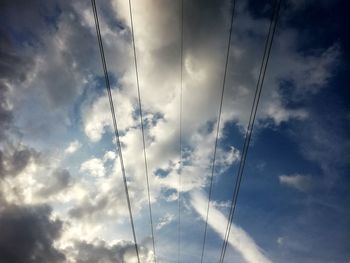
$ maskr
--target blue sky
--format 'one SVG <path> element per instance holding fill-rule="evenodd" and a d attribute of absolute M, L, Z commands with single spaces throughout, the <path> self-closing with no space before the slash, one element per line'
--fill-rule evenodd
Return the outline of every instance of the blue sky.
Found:
<path fill-rule="evenodd" d="M 83 263 L 136 262 L 119 161 L 115 151 L 113 129 L 90 1 L 4 1 L 0 13 L 0 228 L 7 230 L 0 236 L 0 262 L 55 262 Z M 292 0 L 283 2 L 246 164 L 231 231 L 225 262 L 254 263 L 300 262 L 337 263 L 349 262 L 350 233 L 349 196 L 349 123 L 350 117 L 348 79 L 349 37 L 346 26 L 346 7 L 343 1 L 305 1 Z M 177 262 L 178 191 L 181 191 L 181 263 L 200 262 L 211 168 L 230 17 L 230 1 L 184 1 L 183 106 L 182 130 L 183 168 L 179 168 L 180 50 L 180 10 L 178 1 L 133 0 L 135 38 L 146 139 L 157 261 L 165 263 Z M 209 263 L 218 261 L 236 175 L 242 152 L 242 148 L 272 10 L 272 1 L 237 1 L 225 91 L 204 261 Z M 154 262 L 149 223 L 148 204 L 131 37 L 128 0 L 103 0 L 96 1 L 122 146 L 138 242 L 142 262 Z M 178 184 L 179 175 L 182 181 L 181 189 Z"/>

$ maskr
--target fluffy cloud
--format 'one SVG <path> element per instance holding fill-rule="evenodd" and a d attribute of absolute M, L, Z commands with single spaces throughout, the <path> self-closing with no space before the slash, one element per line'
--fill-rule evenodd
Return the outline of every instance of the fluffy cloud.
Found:
<path fill-rule="evenodd" d="M 114 160 L 116 157 L 116 153 L 112 151 L 108 151 L 104 154 L 103 159 L 103 161 L 106 162 L 112 160 Z"/>
<path fill-rule="evenodd" d="M 97 158 L 94 158 L 90 159 L 81 164 L 80 171 L 82 172 L 86 172 L 91 175 L 93 176 L 100 177 L 104 177 L 105 175 L 105 168 L 102 160 Z"/>
<path fill-rule="evenodd" d="M 72 154 L 74 153 L 82 146 L 80 142 L 76 140 L 72 142 L 71 142 L 65 150 L 64 152 L 67 154 Z"/>
<path fill-rule="evenodd" d="M 59 163 L 39 152 L 22 144 L 18 145 L 7 144 L 0 152 L 0 175 L 2 180 L 0 182 L 0 191 L 3 195 L 6 202 L 13 203 L 19 205 L 44 204 L 55 199 L 65 203 L 71 196 L 69 195 L 65 197 L 61 194 L 74 185 L 70 172 L 66 169 L 60 168 Z"/>
<path fill-rule="evenodd" d="M 106 170 L 107 162 L 103 162 L 102 159 L 94 158 L 83 163 L 80 170 L 91 175 L 92 176 L 81 180 L 78 184 L 83 189 L 86 194 L 80 199 L 78 203 L 74 203 L 72 208 L 69 211 L 69 215 L 76 219 L 83 219 L 90 220 L 95 223 L 99 220 L 114 220 L 117 218 L 122 221 L 128 217 L 128 211 L 125 196 L 125 191 L 118 158 L 113 161 L 113 167 L 107 173 Z M 133 212 L 138 213 L 147 202 L 147 194 L 145 184 L 145 174 L 140 171 L 136 173 L 130 166 L 127 170 L 129 194 L 133 208 Z M 104 157 L 112 155 L 110 151 L 107 151 L 104 155 Z M 152 203 L 156 200 L 152 198 Z"/>
<path fill-rule="evenodd" d="M 161 5 L 146 1 L 133 7 L 135 27 L 135 35 L 139 66 L 142 101 L 146 124 L 146 143 L 149 165 L 153 175 L 160 169 L 167 171 L 168 176 L 159 180 L 151 179 L 154 184 L 160 183 L 163 187 L 176 188 L 178 173 L 177 166 L 179 155 L 178 149 L 179 127 L 179 72 L 173 69 L 179 68 L 178 54 L 173 51 L 179 48 L 177 6 L 170 2 Z M 184 83 L 183 96 L 183 145 L 186 150 L 187 164 L 183 169 L 185 176 L 183 191 L 206 185 L 206 177 L 199 176 L 208 173 L 214 136 L 212 131 L 216 124 L 220 85 L 221 85 L 224 60 L 221 50 L 226 41 L 228 21 L 226 4 L 219 5 L 201 1 L 195 1 L 185 6 L 187 12 L 192 14 L 191 20 L 185 19 Z M 298 53 L 295 43 L 296 39 L 296 32 L 290 29 L 282 31 L 277 37 L 261 103 L 258 120 L 262 122 L 272 120 L 274 124 L 278 125 L 291 119 L 306 119 L 309 113 L 303 108 L 287 108 L 280 87 L 283 81 L 290 81 L 295 86 L 295 90 L 299 95 L 302 91 L 313 93 L 324 86 L 331 75 L 331 69 L 340 52 L 336 46 L 312 56 L 305 57 Z M 235 27 L 232 45 L 229 73 L 224 103 L 222 129 L 227 123 L 234 122 L 244 128 L 247 121 L 255 86 L 262 48 L 268 24 L 267 18 L 256 19 L 250 16 L 245 5 L 239 5 L 235 22 L 239 26 Z M 131 178 L 136 177 L 141 178 L 142 174 L 134 171 L 143 169 L 142 150 L 139 146 L 141 133 L 137 131 L 138 119 L 136 102 L 135 71 L 132 63 L 126 63 L 122 74 L 117 74 L 111 70 L 111 76 L 118 75 L 118 87 L 112 91 L 117 107 L 117 120 L 120 124 L 123 152 Z M 106 95 L 102 95 L 91 103 L 91 107 L 84 111 L 84 131 L 89 138 L 95 142 L 101 139 L 103 134 L 112 130 L 108 101 Z M 129 29 L 129 15 L 127 3 L 122 1 L 113 1 L 112 6 L 118 20 Z M 201 9 L 204 5 L 208 7 L 205 15 L 195 11 Z M 236 160 L 238 157 L 237 153 L 230 156 Z M 281 62 L 287 66 L 280 67 Z M 241 74 L 235 73 L 237 68 Z M 208 15 L 214 19 L 208 20 Z M 145 14 L 144 9 L 150 10 Z"/>
<path fill-rule="evenodd" d="M 112 131 L 112 117 L 111 115 L 109 101 L 105 92 L 103 96 L 99 97 L 91 104 L 93 105 L 87 104 L 83 111 L 84 125 L 84 130 L 86 134 L 91 140 L 95 142 L 100 140 L 103 134 L 106 130 Z M 112 95 L 116 100 L 115 108 L 118 119 L 118 128 L 122 131 L 135 125 L 135 120 L 133 117 L 134 106 L 133 108 L 131 100 L 123 95 L 122 91 L 117 90 L 113 90 Z"/>

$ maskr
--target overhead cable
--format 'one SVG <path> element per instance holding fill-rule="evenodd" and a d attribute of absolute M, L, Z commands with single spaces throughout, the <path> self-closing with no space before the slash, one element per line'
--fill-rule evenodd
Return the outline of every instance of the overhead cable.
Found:
<path fill-rule="evenodd" d="M 180 0 L 180 15 L 181 13 L 180 22 L 180 31 L 181 37 L 180 42 L 180 102 L 179 109 L 180 107 L 179 116 L 179 165 L 178 186 L 178 227 L 177 231 L 178 237 L 178 252 L 177 250 L 178 258 L 178 263 L 180 262 L 181 250 L 181 193 L 182 185 L 181 187 L 182 181 L 181 183 L 182 165 L 182 102 L 183 80 L 183 15 L 184 13 L 183 0 Z"/>
<path fill-rule="evenodd" d="M 130 15 L 131 31 L 132 42 L 134 57 L 135 72 L 136 78 L 138 101 L 139 106 L 140 122 L 142 135 L 143 149 L 144 161 L 145 169 L 146 181 L 148 198 L 149 214 L 150 221 L 151 235 L 153 248 L 154 258 L 154 262 L 156 262 L 156 256 L 155 243 L 154 232 L 153 221 L 152 210 L 150 192 L 150 188 L 148 170 L 147 158 L 145 140 L 144 123 L 143 119 L 143 115 L 141 99 L 141 95 L 139 81 L 138 65 L 137 60 L 137 55 L 135 41 L 134 31 L 134 27 L 132 11 L 132 5 L 131 0 L 129 0 L 129 11 Z"/>
<path fill-rule="evenodd" d="M 218 140 L 220 128 L 221 114 L 222 112 L 223 100 L 225 88 L 227 72 L 228 67 L 230 50 L 233 25 L 233 22 L 235 11 L 236 0 L 232 0 L 232 8 L 231 15 L 230 26 L 227 45 L 226 54 L 225 66 L 222 85 L 220 102 L 216 131 L 216 137 L 214 147 L 212 166 L 211 173 L 209 189 L 208 198 L 208 202 L 206 212 L 205 224 L 203 240 L 202 246 L 201 257 L 201 263 L 203 262 L 204 256 L 205 247 L 207 234 L 208 220 L 210 205 L 212 192 L 213 180 L 215 168 L 216 155 L 217 151 Z"/>
<path fill-rule="evenodd" d="M 231 203 L 229 216 L 221 252 L 219 263 L 223 263 L 224 261 L 227 246 L 229 237 L 238 197 L 245 164 L 250 142 L 255 120 L 262 89 L 265 77 L 267 66 L 269 59 L 274 36 L 276 30 L 280 7 L 281 7 L 281 0 L 275 0 L 274 6 L 267 37 L 265 44 L 264 52 L 257 83 L 254 98 L 249 120 L 247 129 L 246 131 L 244 144 L 241 158 L 232 198 Z"/>
<path fill-rule="evenodd" d="M 116 151 L 118 152 L 121 167 L 124 185 L 126 196 L 129 214 L 130 221 L 131 225 L 135 248 L 138 263 L 140 263 L 139 251 L 138 248 L 135 230 L 134 222 L 132 213 L 130 200 L 127 181 L 126 177 L 124 164 L 122 152 L 121 143 L 119 138 L 119 134 L 118 127 L 115 114 L 113 99 L 112 97 L 110 84 L 107 67 L 104 52 L 102 39 L 99 25 L 99 21 L 98 16 L 95 0 L 91 0 L 95 23 L 97 36 L 99 47 L 102 63 L 105 78 L 105 82 L 108 95 L 111 113 L 113 121 L 114 130 L 117 147 Z"/>

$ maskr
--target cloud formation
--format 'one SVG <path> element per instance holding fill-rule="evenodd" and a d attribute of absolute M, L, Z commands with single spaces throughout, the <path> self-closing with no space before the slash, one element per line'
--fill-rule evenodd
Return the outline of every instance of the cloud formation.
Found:
<path fill-rule="evenodd" d="M 165 226 L 169 224 L 174 220 L 175 216 L 175 215 L 168 213 L 166 214 L 161 218 L 160 218 L 158 223 L 156 227 L 157 230 L 159 230 L 163 228 Z"/>
<path fill-rule="evenodd" d="M 77 240 L 69 255 L 73 262 L 117 262 L 123 258 L 132 262 L 131 245 L 129 241 L 114 242 L 126 227 L 128 216 L 118 157 L 111 150 L 112 126 L 108 99 L 105 93 L 92 12 L 89 1 L 33 1 L 23 4 L 17 1 L 5 1 L 1 13 L 7 23 L 0 26 L 0 32 L 3 37 L 0 42 L 0 164 L 1 194 L 12 204 L 29 206 L 51 204 L 54 212 L 68 223 L 64 230 L 67 244 L 77 236 L 90 240 Z M 151 201 L 154 205 L 163 204 L 170 209 L 177 199 L 176 191 L 188 192 L 205 188 L 209 182 L 224 62 L 223 49 L 226 45 L 229 21 L 228 1 L 185 1 L 184 28 L 183 142 L 182 186 L 179 190 L 179 98 L 180 11 L 177 1 L 146 1 L 136 1 L 133 7 L 142 99 L 145 121 L 146 147 L 150 171 Z M 276 127 L 294 120 L 303 121 L 311 119 L 310 111 L 302 103 L 306 97 L 317 93 L 325 87 L 332 76 L 341 51 L 337 44 L 306 54 L 299 51 L 297 30 L 290 28 L 282 21 L 274 44 L 257 120 L 259 128 Z M 119 0 L 98 2 L 102 34 L 120 131 L 133 211 L 143 230 L 145 220 L 140 219 L 147 204 L 142 146 L 130 33 L 128 2 Z M 225 129 L 231 124 L 243 132 L 248 119 L 268 24 L 267 16 L 255 17 L 247 4 L 238 3 L 229 66 L 229 73 L 226 87 L 215 176 L 220 177 L 240 159 L 239 145 L 220 144 L 228 135 Z M 240 228 L 234 225 L 230 243 L 249 262 L 270 262 L 251 237 Z M 301 174 L 279 176 L 280 183 L 303 191 L 309 189 L 310 180 Z M 322 145 L 322 149 L 310 147 L 307 154 L 310 159 L 322 160 L 330 144 L 317 141 L 320 136 L 313 136 L 314 145 Z M 202 216 L 205 199 L 196 193 L 191 199 L 195 207 Z M 211 207 L 214 220 L 210 224 L 220 233 L 217 222 L 226 223 L 224 216 Z M 160 215 L 158 231 L 173 220 L 173 213 Z M 287 103 L 283 88 L 287 82 L 293 91 L 287 96 L 295 105 Z M 313 128 L 306 133 L 320 134 L 321 129 Z M 54 248 L 46 247 L 54 262 Z M 35 214 L 37 210 L 32 208 L 22 214 Z M 269 3 L 262 8 L 267 11 L 272 10 Z M 144 250 L 144 259 L 149 258 L 149 252 Z M 65 154 L 65 161 L 55 150 Z M 105 241 L 93 243 L 94 237 Z M 84 151 L 78 151 L 84 141 Z M 216 206 L 225 202 L 213 201 Z M 5 219 L 13 216 L 5 213 Z"/>
<path fill-rule="evenodd" d="M 231 230 L 228 242 L 236 251 L 240 253 L 247 263 L 272 263 L 272 262 L 260 247 L 256 243 L 250 235 L 244 230 L 238 226 L 234 224 L 231 225 Z M 208 218 L 208 225 L 214 229 L 220 236 L 223 239 L 225 235 L 226 226 L 228 221 L 226 217 L 210 203 L 210 215 Z M 193 192 L 191 195 L 191 203 L 194 208 L 204 221 L 206 217 L 206 211 L 208 199 L 200 192 Z"/>
<path fill-rule="evenodd" d="M 44 185 L 46 186 L 42 188 L 38 191 L 38 195 L 40 195 L 46 197 L 56 194 L 63 190 L 67 189 L 72 183 L 72 177 L 68 170 L 67 169 L 57 168 L 52 172 L 50 177 L 48 178 L 48 182 Z"/>
<path fill-rule="evenodd" d="M 62 222 L 59 220 L 50 220 L 51 210 L 48 206 L 20 206 L 1 204 L 0 209 L 0 227 L 1 231 L 0 242 L 0 257 L 3 262 L 30 263 L 43 263 L 50 262 L 55 263 L 64 262 L 65 258 L 64 254 L 56 249 L 54 246 L 54 241 L 59 238 L 62 228 Z"/>
<path fill-rule="evenodd" d="M 133 243 L 125 241 L 118 242 L 112 245 L 107 244 L 103 241 L 98 241 L 93 244 L 85 242 L 76 242 L 74 245 L 75 263 L 125 263 L 123 262 L 131 263 L 138 262 L 135 254 L 135 248 Z M 143 246 L 141 245 L 139 246 L 140 256 L 140 261 L 147 263 L 153 263 L 153 253 Z"/>
<path fill-rule="evenodd" d="M 74 140 L 76 141 L 71 142 L 65 150 L 64 152 L 67 154 L 72 154 L 76 152 L 82 145 L 81 144 L 78 140 Z"/>
<path fill-rule="evenodd" d="M 81 164 L 80 171 L 82 172 L 86 172 L 93 176 L 100 177 L 106 176 L 105 175 L 105 168 L 102 160 L 97 158 L 93 158 L 91 159 L 90 159 Z"/>
<path fill-rule="evenodd" d="M 29 164 L 29 163 L 33 161 L 39 157 L 39 153 L 35 151 L 35 150 L 24 145 L 15 146 L 13 145 L 8 145 L 5 149 L 1 150 L 0 148 L 0 177 L 11 176 L 15 177 L 23 171 Z"/>
<path fill-rule="evenodd" d="M 311 189 L 311 188 L 313 184 L 312 178 L 308 175 L 296 174 L 292 174 L 290 175 L 281 175 L 278 177 L 281 184 L 294 188 L 302 192 L 306 192 Z"/>

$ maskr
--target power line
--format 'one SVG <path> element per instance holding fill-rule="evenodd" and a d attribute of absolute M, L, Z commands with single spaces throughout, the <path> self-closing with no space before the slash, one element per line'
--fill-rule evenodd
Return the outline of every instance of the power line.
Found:
<path fill-rule="evenodd" d="M 130 219 L 135 248 L 136 253 L 138 261 L 140 263 L 140 260 L 136 236 L 132 213 L 128 188 L 124 165 L 122 152 L 121 145 L 119 137 L 119 133 L 115 114 L 114 105 L 112 97 L 110 83 L 107 68 L 104 52 L 103 44 L 101 35 L 100 31 L 98 15 L 95 0 L 91 0 L 95 23 L 97 36 L 99 47 L 102 63 L 105 79 L 106 87 L 108 95 L 110 107 L 113 123 L 117 145 L 117 151 L 119 156 L 122 173 L 126 196 Z"/>
<path fill-rule="evenodd" d="M 242 153 L 242 157 L 239 165 L 238 174 L 236 178 L 235 188 L 232 196 L 230 212 L 225 235 L 223 243 L 219 262 L 223 263 L 224 260 L 232 223 L 233 218 L 236 206 L 244 168 L 248 151 L 252 133 L 256 116 L 258 106 L 260 99 L 262 89 L 267 67 L 268 62 L 275 33 L 281 4 L 281 0 L 276 0 L 273 8 L 273 12 L 265 45 L 263 57 L 255 92 L 254 98 L 249 120 L 248 125 L 245 136 L 245 140 Z"/>
<path fill-rule="evenodd" d="M 205 224 L 204 234 L 202 247 L 201 258 L 201 263 L 203 262 L 205 246 L 207 233 L 208 221 L 209 211 L 212 192 L 213 178 L 215 167 L 216 156 L 218 140 L 220 128 L 220 123 L 222 110 L 224 93 L 226 81 L 227 71 L 229 59 L 230 50 L 232 33 L 233 25 L 234 14 L 235 12 L 236 0 L 232 0 L 232 7 L 231 18 L 229 34 L 228 41 L 226 56 L 225 66 L 222 86 L 220 102 L 218 118 L 217 124 L 216 135 L 213 157 L 212 168 L 210 182 L 208 200 L 206 215 Z"/>
<path fill-rule="evenodd" d="M 183 15 L 184 11 L 183 4 L 183 0 L 180 0 L 181 18 L 181 37 L 180 58 L 180 108 L 179 133 L 179 156 L 180 154 L 179 167 L 178 188 L 178 263 L 180 262 L 181 242 L 181 184 L 182 162 L 182 100 L 183 78 Z"/>
<path fill-rule="evenodd" d="M 143 118 L 142 107 L 140 90 L 139 79 L 138 69 L 137 56 L 135 44 L 134 27 L 133 23 L 132 8 L 131 0 L 129 0 L 129 9 L 131 26 L 131 30 L 133 49 L 134 57 L 135 71 L 137 86 L 138 100 L 139 108 L 140 120 L 142 136 L 143 148 L 144 161 L 146 178 L 147 189 L 148 197 L 149 212 L 150 222 L 152 241 L 154 257 L 154 262 L 156 262 L 155 240 L 154 235 L 153 221 L 152 210 L 150 195 L 150 189 L 148 171 L 147 159 L 145 141 Z"/>

